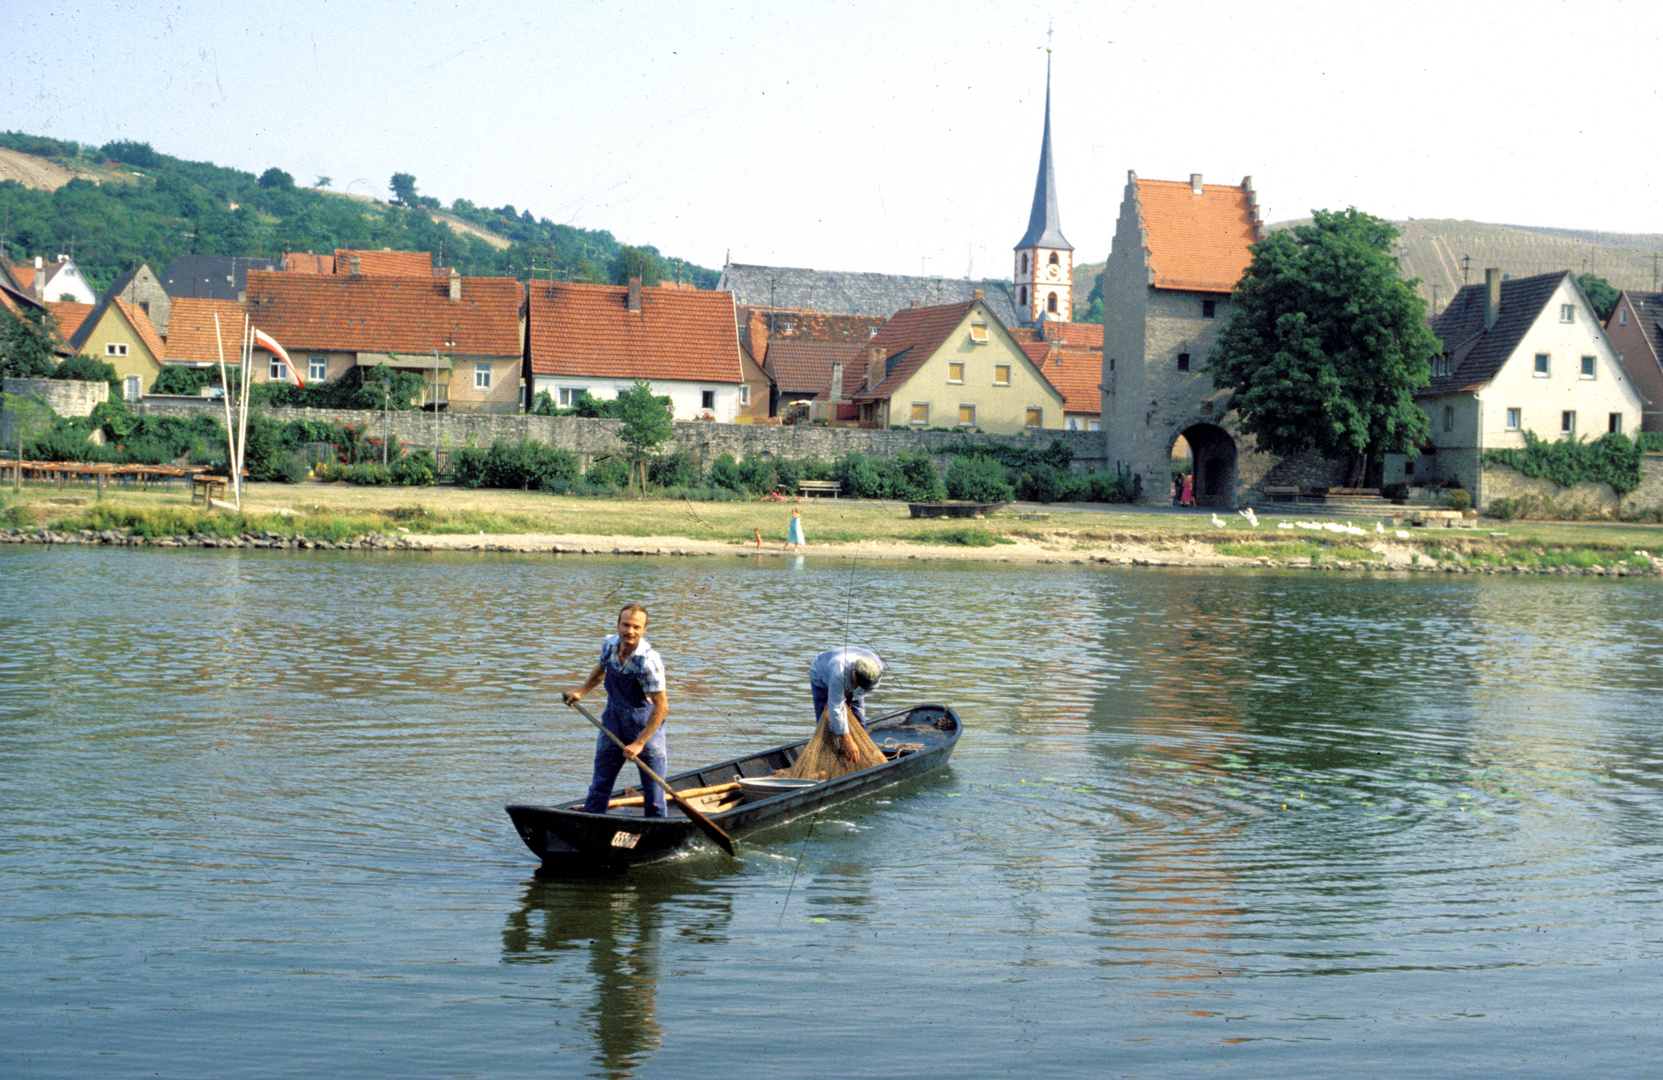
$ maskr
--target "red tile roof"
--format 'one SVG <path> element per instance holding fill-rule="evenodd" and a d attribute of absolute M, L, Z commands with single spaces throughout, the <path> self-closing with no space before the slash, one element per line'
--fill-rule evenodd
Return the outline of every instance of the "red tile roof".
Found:
<path fill-rule="evenodd" d="M 1246 179 L 1241 186 L 1203 185 L 1198 195 L 1190 182 L 1139 179 L 1135 181 L 1154 288 L 1231 293 L 1252 259 L 1249 247 L 1260 238 L 1260 225 L 1250 183 Z"/>
<path fill-rule="evenodd" d="M 358 352 L 390 352 L 478 356 L 518 356 L 521 352 L 519 313 L 520 283 L 511 278 L 461 278 L 459 300 L 450 300 L 450 281 L 436 277 L 386 277 L 249 271 L 246 300 L 252 324 L 272 335 L 284 348 Z"/>
<path fill-rule="evenodd" d="M 221 359 L 221 342 L 224 350 L 223 357 L 227 363 L 235 363 L 238 358 L 240 336 L 243 330 L 244 307 L 236 301 L 188 297 L 178 297 L 171 304 L 166 342 L 169 362 L 216 363 Z M 215 314 L 219 317 L 216 337 Z"/>
<path fill-rule="evenodd" d="M 642 287 L 640 311 L 629 311 L 629 287 L 555 282 L 533 284 L 528 290 L 528 327 L 531 368 L 536 375 L 572 376 L 737 383 L 743 381 L 732 294 L 723 292 Z"/>
<path fill-rule="evenodd" d="M 775 381 L 780 393 L 820 395 L 829 391 L 833 363 L 843 363 L 843 386 L 845 396 L 859 387 L 864 376 L 869 347 L 865 344 L 775 340 L 768 351 L 765 369 Z"/>
<path fill-rule="evenodd" d="M 84 320 L 93 310 L 95 305 L 69 301 L 46 302 L 46 307 L 53 317 L 61 337 L 67 342 L 77 331 Z"/>
<path fill-rule="evenodd" d="M 427 276 L 436 274 L 431 253 L 408 251 L 337 249 L 334 255 L 334 274 L 347 275 L 352 273 L 352 260 L 356 258 L 359 263 L 359 272 L 364 275 L 383 276 Z"/>
<path fill-rule="evenodd" d="M 1036 342 L 1019 340 L 1019 345 L 1043 376 L 1064 396 L 1064 412 L 1097 416 L 1101 414 L 1101 394 L 1102 350 L 1065 345 L 1059 342 Z"/>
<path fill-rule="evenodd" d="M 333 255 L 321 255 L 308 252 L 290 252 L 283 255 L 283 268 L 285 272 L 315 274 L 332 274 L 334 265 Z"/>
<path fill-rule="evenodd" d="M 117 297 L 112 297 L 111 301 L 117 306 L 137 333 L 154 359 L 160 362 L 165 358 L 166 352 L 162 337 L 155 328 L 144 309 L 136 303 Z"/>
<path fill-rule="evenodd" d="M 12 272 L 20 286 L 27 291 L 33 288 L 35 273 L 34 266 L 27 264 L 20 264 L 12 267 Z"/>

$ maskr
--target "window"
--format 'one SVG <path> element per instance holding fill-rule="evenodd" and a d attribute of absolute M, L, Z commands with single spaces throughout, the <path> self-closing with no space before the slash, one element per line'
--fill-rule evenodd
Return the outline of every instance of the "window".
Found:
<path fill-rule="evenodd" d="M 1545 378 L 1549 376 L 1550 372 L 1550 355 L 1545 353 L 1537 353 L 1534 358 L 1534 376 L 1540 378 Z"/>
<path fill-rule="evenodd" d="M 1454 408 L 1450 405 L 1444 405 L 1442 412 L 1442 429 L 1446 432 L 1451 432 L 1454 428 Z"/>
<path fill-rule="evenodd" d="M 491 385 L 491 367 L 489 362 L 475 362 L 474 384 L 475 390 L 488 390 Z"/>
<path fill-rule="evenodd" d="M 1570 303 L 1560 305 L 1560 322 L 1565 323 L 1571 323 L 1575 321 L 1575 305 Z"/>
<path fill-rule="evenodd" d="M 1576 414 L 1574 410 L 1564 410 L 1561 415 L 1561 433 L 1565 435 L 1574 435 L 1576 428 Z"/>
<path fill-rule="evenodd" d="M 988 330 L 986 323 L 972 323 L 970 330 L 970 337 L 973 342 L 979 344 L 985 344 L 989 341 Z"/>
<path fill-rule="evenodd" d="M 914 425 L 927 425 L 929 421 L 929 404 L 916 402 L 911 405 L 910 423 Z"/>
<path fill-rule="evenodd" d="M 1048 313 L 1055 314 L 1059 311 L 1058 293 L 1054 292 L 1050 292 L 1047 296 L 1047 300 L 1046 305 Z"/>
<path fill-rule="evenodd" d="M 328 380 L 328 367 L 327 358 L 314 356 L 308 359 L 308 380 L 318 382 Z"/>
<path fill-rule="evenodd" d="M 124 398 L 128 401 L 138 401 L 142 396 L 142 377 L 137 375 L 130 375 L 125 378 L 123 384 Z"/>
<path fill-rule="evenodd" d="M 993 381 L 995 386 L 1010 386 L 1011 369 L 1009 364 L 1000 364 L 994 366 L 994 377 Z"/>
<path fill-rule="evenodd" d="M 1060 264 L 1059 254 L 1056 252 L 1051 252 L 1048 261 L 1050 265 L 1055 266 Z"/>
<path fill-rule="evenodd" d="M 1597 362 L 1596 357 L 1592 356 L 1581 356 L 1580 378 L 1586 380 L 1592 380 L 1596 378 Z"/>
<path fill-rule="evenodd" d="M 1018 291 L 1018 306 L 1024 308 L 1028 305 L 1027 286 L 1021 286 Z"/>
<path fill-rule="evenodd" d="M 571 408 L 581 399 L 589 396 L 589 388 L 567 387 L 560 387 L 558 391 L 558 403 L 560 408 Z"/>
<path fill-rule="evenodd" d="M 1522 425 L 1522 410 L 1518 407 L 1511 407 L 1506 410 L 1506 430 L 1511 431 L 1519 431 Z"/>
<path fill-rule="evenodd" d="M 281 359 L 275 355 L 270 358 L 268 372 L 268 379 L 275 381 L 284 381 L 286 373 L 286 367 Z"/>
<path fill-rule="evenodd" d="M 949 362 L 948 367 L 948 381 L 951 383 L 962 383 L 964 380 L 964 364 L 961 362 Z"/>
<path fill-rule="evenodd" d="M 107 356 L 116 357 L 124 357 L 128 355 L 128 344 L 111 342 L 106 344 L 105 351 Z"/>
<path fill-rule="evenodd" d="M 1628 313 L 1626 307 L 1618 311 L 1618 319 L 1619 325 L 1626 326 L 1628 322 Z"/>
<path fill-rule="evenodd" d="M 1623 431 L 1623 418 L 1621 413 L 1610 413 L 1608 420 L 1608 433 L 1621 434 Z"/>
<path fill-rule="evenodd" d="M 974 405 L 962 404 L 958 408 L 958 422 L 960 426 L 970 427 L 976 425 L 976 408 Z"/>
<path fill-rule="evenodd" d="M 1026 409 L 1024 425 L 1027 428 L 1043 428 L 1043 408 L 1030 407 Z"/>
<path fill-rule="evenodd" d="M 1177 370 L 1181 372 L 1188 372 L 1190 369 L 1190 353 L 1179 353 L 1177 356 Z"/>
<path fill-rule="evenodd" d="M 715 399 L 716 395 L 714 390 L 705 390 L 701 392 L 701 409 L 710 410 L 715 407 Z"/>
<path fill-rule="evenodd" d="M 751 400 L 751 389 L 749 384 L 741 384 L 739 388 L 739 404 L 743 407 L 749 407 Z"/>
<path fill-rule="evenodd" d="M 1211 319 L 1216 317 L 1216 301 L 1209 299 L 1202 301 L 1202 317 Z"/>
<path fill-rule="evenodd" d="M 1021 273 L 1026 274 L 1028 270 L 1028 256 L 1025 252 L 1021 257 Z"/>

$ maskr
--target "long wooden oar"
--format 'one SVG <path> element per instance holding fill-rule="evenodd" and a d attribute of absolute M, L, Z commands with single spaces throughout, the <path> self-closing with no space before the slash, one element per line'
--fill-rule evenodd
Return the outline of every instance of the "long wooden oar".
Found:
<path fill-rule="evenodd" d="M 733 840 L 717 825 L 674 790 L 668 783 L 649 768 L 646 763 L 638 758 L 633 758 L 641 772 L 664 789 L 667 795 L 701 831 L 731 856 L 737 855 Z M 574 701 L 569 704 L 612 740 L 622 750 L 627 750 L 627 744 L 608 728 L 579 702 Z"/>

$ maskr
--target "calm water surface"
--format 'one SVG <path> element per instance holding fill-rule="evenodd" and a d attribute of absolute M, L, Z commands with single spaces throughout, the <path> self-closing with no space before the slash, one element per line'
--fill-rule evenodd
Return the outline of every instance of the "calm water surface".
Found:
<path fill-rule="evenodd" d="M 686 559 L 0 548 L 0 1074 L 8 1077 L 1037 1076 L 1643 1076 L 1662 1055 L 1663 589 L 1654 583 L 841 562 L 812 557 Z M 762 834 L 733 862 L 710 850 L 623 877 L 543 878 L 500 807 L 581 793 L 593 731 L 556 699 L 584 675 L 619 604 L 640 598 L 671 674 L 671 767 L 687 767 L 806 734 L 805 664 L 818 649 L 848 642 L 876 647 L 895 669 L 874 704 L 944 701 L 968 724 L 951 769 L 915 785 Z"/>

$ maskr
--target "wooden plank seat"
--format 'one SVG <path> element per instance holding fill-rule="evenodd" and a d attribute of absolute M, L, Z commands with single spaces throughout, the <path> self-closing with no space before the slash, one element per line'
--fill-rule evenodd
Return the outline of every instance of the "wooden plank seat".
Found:
<path fill-rule="evenodd" d="M 207 474 L 196 474 L 191 479 L 191 504 L 195 505 L 199 495 L 205 507 L 211 504 L 212 499 L 218 498 L 223 501 L 227 488 L 227 477 Z"/>
<path fill-rule="evenodd" d="M 841 488 L 840 482 L 836 481 L 810 480 L 800 480 L 798 486 L 798 491 L 800 495 L 811 497 L 818 495 L 835 497 L 839 495 Z"/>

